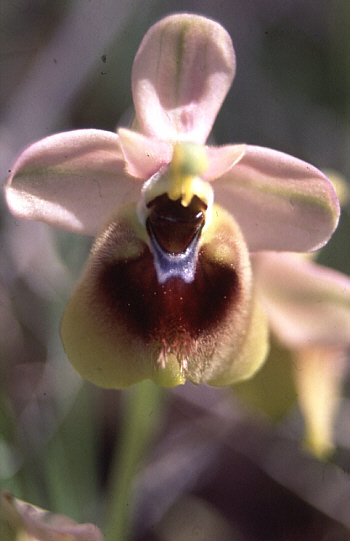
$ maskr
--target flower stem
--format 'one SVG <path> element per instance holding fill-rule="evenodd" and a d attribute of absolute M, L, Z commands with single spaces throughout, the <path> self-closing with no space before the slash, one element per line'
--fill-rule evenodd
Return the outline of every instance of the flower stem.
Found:
<path fill-rule="evenodd" d="M 134 478 L 141 461 L 144 457 L 157 429 L 161 408 L 162 389 L 147 380 L 132 387 L 126 394 L 125 409 L 121 439 L 121 445 L 117 446 L 116 453 L 112 467 L 110 482 L 110 495 L 108 503 L 105 533 L 106 541 L 125 541 L 130 538 L 131 524 L 131 519 L 133 515 L 132 488 Z"/>

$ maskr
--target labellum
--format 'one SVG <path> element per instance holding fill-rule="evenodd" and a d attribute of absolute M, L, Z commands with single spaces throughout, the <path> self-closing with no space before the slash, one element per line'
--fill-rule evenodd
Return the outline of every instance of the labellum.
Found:
<path fill-rule="evenodd" d="M 195 159 L 189 168 L 187 153 L 175 148 L 172 163 L 144 184 L 142 206 L 134 204 L 119 208 L 110 219 L 106 227 L 95 243 L 83 277 L 68 305 L 63 318 L 61 332 L 65 348 L 70 360 L 83 377 L 105 387 L 124 388 L 147 377 L 164 386 L 176 385 L 188 379 L 193 382 L 225 385 L 250 376 L 262 362 L 266 351 L 266 329 L 263 316 L 257 313 L 252 291 L 252 281 L 248 250 L 238 226 L 229 213 L 219 206 L 212 204 L 212 191 L 210 185 L 195 175 L 200 168 Z"/>

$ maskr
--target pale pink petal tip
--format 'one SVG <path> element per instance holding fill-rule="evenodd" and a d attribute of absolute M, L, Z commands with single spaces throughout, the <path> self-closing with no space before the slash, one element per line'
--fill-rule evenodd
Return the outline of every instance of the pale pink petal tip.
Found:
<path fill-rule="evenodd" d="M 65 516 L 51 513 L 38 507 L 17 499 L 8 492 L 4 490 L 1 494 L 1 520 L 5 525 L 5 536 L 8 527 L 12 540 L 12 534 L 17 534 L 16 539 L 25 539 L 39 541 L 61 541 L 65 540 L 74 541 L 103 541 L 103 537 L 102 533 L 98 527 L 92 524 L 79 524 L 70 518 Z"/>

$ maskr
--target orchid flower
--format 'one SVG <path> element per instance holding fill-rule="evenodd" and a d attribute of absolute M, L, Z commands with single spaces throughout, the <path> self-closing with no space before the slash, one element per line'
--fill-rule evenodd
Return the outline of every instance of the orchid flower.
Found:
<path fill-rule="evenodd" d="M 47 511 L 18 499 L 13 496 L 8 491 L 3 491 L 0 496 L 0 529 L 1 539 L 5 541 L 95 541 L 103 541 L 103 536 L 98 527 L 92 524 L 79 524 L 67 517 L 62 515 L 56 515 Z"/>
<path fill-rule="evenodd" d="M 254 288 L 249 252 L 262 250 L 305 251 L 314 250 L 325 244 L 336 227 L 339 215 L 338 200 L 328 179 L 313 166 L 275 150 L 241 144 L 214 147 L 205 145 L 217 114 L 230 87 L 235 73 L 235 56 L 230 36 L 218 23 L 198 15 L 180 14 L 166 17 L 149 29 L 141 43 L 133 64 L 132 85 L 137 130 L 121 128 L 116 133 L 87 129 L 53 135 L 33 144 L 18 157 L 6 187 L 8 206 L 17 217 L 42 221 L 69 230 L 97 237 L 84 273 L 63 314 L 61 335 L 68 358 L 83 377 L 103 387 L 125 388 L 148 377 L 159 385 L 170 386 L 189 381 L 214 385 L 226 385 L 251 377 L 264 361 L 268 348 L 267 325 Z"/>
<path fill-rule="evenodd" d="M 291 352 L 297 399 L 305 419 L 306 441 L 311 450 L 319 457 L 327 457 L 333 448 L 333 423 L 342 382 L 347 365 L 347 356 L 350 346 L 350 278 L 336 271 L 327 268 L 292 253 L 272 253 L 266 252 L 257 255 L 254 262 L 255 278 L 257 288 L 266 312 L 270 328 L 280 343 Z M 251 381 L 253 386 L 260 383 Z"/>

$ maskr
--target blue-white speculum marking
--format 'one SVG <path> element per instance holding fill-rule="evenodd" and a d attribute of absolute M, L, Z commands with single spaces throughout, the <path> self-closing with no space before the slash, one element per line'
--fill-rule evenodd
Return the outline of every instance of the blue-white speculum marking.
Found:
<path fill-rule="evenodd" d="M 151 211 L 147 219 L 146 224 L 149 235 L 156 270 L 159 283 L 163 283 L 172 277 L 179 277 L 188 284 L 194 280 L 199 244 L 200 235 L 204 224 L 206 205 L 195 195 L 188 207 L 183 207 L 181 200 L 171 201 L 166 193 L 149 204 Z"/>
<path fill-rule="evenodd" d="M 141 200 L 138 207 L 138 214 L 140 222 L 147 228 L 151 250 L 158 281 L 161 285 L 171 278 L 177 277 L 182 279 L 185 283 L 191 283 L 195 277 L 198 253 L 200 245 L 201 234 L 211 221 L 211 211 L 213 200 L 213 192 L 210 184 L 202 179 L 200 175 L 207 169 L 207 159 L 205 147 L 196 144 L 183 142 L 175 145 L 171 163 L 163 168 L 149 179 L 143 186 Z"/>

